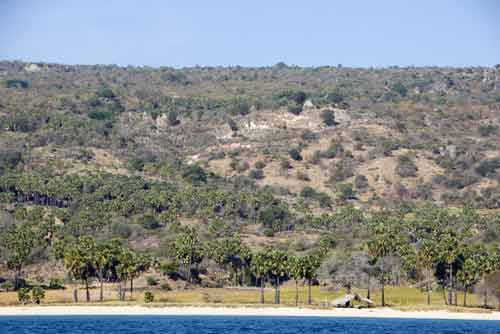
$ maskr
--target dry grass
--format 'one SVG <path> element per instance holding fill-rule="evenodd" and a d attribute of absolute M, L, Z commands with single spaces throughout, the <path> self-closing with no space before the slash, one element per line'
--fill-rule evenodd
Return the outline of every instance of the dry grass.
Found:
<path fill-rule="evenodd" d="M 157 289 L 152 290 L 155 296 L 155 303 L 163 305 L 229 305 L 233 306 L 244 305 L 248 306 L 259 305 L 259 296 L 260 292 L 258 288 L 197 288 L 192 290 L 164 291 Z M 475 312 L 480 311 L 479 307 L 481 300 L 479 296 L 473 295 L 468 295 L 468 307 L 446 307 L 441 293 L 432 293 L 431 305 L 426 304 L 427 298 L 425 293 L 413 288 L 401 287 L 387 287 L 386 292 L 386 303 L 390 306 L 405 311 L 446 309 L 458 312 Z M 134 291 L 133 298 L 127 293 L 125 302 L 118 302 L 117 297 L 116 286 L 106 285 L 103 305 L 143 304 L 144 289 Z M 345 293 L 343 290 L 331 291 L 317 287 L 312 287 L 313 307 L 320 307 Z M 64 290 L 48 290 L 43 304 L 63 304 L 72 303 L 72 287 Z M 281 304 L 287 306 L 295 306 L 295 288 L 291 286 L 281 287 Z M 16 292 L 0 292 L 0 305 L 18 305 Z M 307 287 L 299 287 L 299 305 L 305 305 L 307 300 Z M 274 290 L 268 287 L 265 291 L 265 301 L 267 305 L 271 306 L 274 300 Z M 372 300 L 379 306 L 381 302 L 380 290 L 372 291 Z M 91 290 L 91 302 L 98 301 L 99 291 L 96 287 Z M 85 302 L 85 290 L 79 289 L 80 304 Z M 463 295 L 458 295 L 459 306 L 463 303 Z M 355 290 L 361 294 L 366 295 L 366 290 Z"/>

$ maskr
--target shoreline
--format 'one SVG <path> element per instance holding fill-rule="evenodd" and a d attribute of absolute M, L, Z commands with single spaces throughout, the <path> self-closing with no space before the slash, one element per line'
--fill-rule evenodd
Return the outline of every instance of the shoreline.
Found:
<path fill-rule="evenodd" d="M 354 309 L 347 308 L 329 309 L 322 309 L 286 307 L 253 307 L 237 306 L 233 307 L 223 306 L 127 306 L 92 305 L 82 306 L 77 305 L 65 306 L 52 306 L 14 306 L 0 307 L 0 317 L 5 316 L 122 316 L 146 315 L 161 316 L 272 316 L 305 317 L 344 317 L 367 318 L 437 319 L 460 320 L 491 320 L 500 321 L 500 312 L 496 311 L 485 313 L 454 312 L 446 310 L 416 311 L 402 311 L 389 308 Z"/>

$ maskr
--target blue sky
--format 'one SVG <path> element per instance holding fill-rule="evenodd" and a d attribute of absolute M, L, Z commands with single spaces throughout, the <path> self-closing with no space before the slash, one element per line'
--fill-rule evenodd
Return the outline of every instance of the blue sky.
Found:
<path fill-rule="evenodd" d="M 264 66 L 282 61 L 303 66 L 338 65 L 359 67 L 401 65 L 448 65 L 453 66 L 492 65 L 500 63 L 500 0 L 420 0 L 416 1 L 376 0 L 359 1 L 311 0 L 307 1 L 255 0 L 250 1 L 224 0 L 199 1 L 107 0 L 0 0 L 0 59 L 51 62 L 74 64 L 104 64 L 166 66 L 221 65 Z"/>

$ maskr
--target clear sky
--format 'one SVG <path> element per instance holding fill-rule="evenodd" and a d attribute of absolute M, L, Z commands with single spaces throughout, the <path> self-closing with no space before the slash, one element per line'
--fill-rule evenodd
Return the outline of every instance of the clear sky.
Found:
<path fill-rule="evenodd" d="M 494 0 L 351 0 L 347 1 L 323 0 L 296 1 L 292 0 L 162 0 L 0 0 L 0 59 L 51 62 L 74 64 L 109 64 L 163 66 L 226 65 L 261 66 L 274 64 L 280 61 L 303 66 L 338 65 L 361 67 L 400 65 L 449 65 L 453 66 L 490 65 L 500 63 L 500 1 Z"/>

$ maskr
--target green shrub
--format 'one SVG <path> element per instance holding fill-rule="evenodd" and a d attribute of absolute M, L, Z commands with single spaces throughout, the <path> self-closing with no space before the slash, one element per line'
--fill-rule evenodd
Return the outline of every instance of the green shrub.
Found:
<path fill-rule="evenodd" d="M 339 199 L 343 201 L 349 200 L 351 199 L 355 199 L 356 194 L 351 183 L 341 183 L 343 184 L 338 184 L 337 189 L 337 194 Z"/>
<path fill-rule="evenodd" d="M 97 96 L 101 98 L 104 98 L 111 99 L 115 97 L 115 95 L 111 89 L 107 87 L 103 87 L 97 92 Z"/>
<path fill-rule="evenodd" d="M 303 160 L 303 158 L 300 152 L 297 148 L 292 148 L 289 152 L 290 157 L 294 160 L 299 161 Z"/>
<path fill-rule="evenodd" d="M 300 193 L 300 196 L 307 199 L 307 198 L 311 198 L 311 199 L 315 197 L 316 195 L 316 190 L 313 188 L 309 186 L 305 186 Z"/>
<path fill-rule="evenodd" d="M 169 284 L 165 282 L 166 283 L 162 283 L 160 286 L 160 289 L 164 291 L 171 291 L 172 289 Z"/>
<path fill-rule="evenodd" d="M 2 289 L 6 291 L 7 292 L 8 292 L 14 288 L 14 286 L 12 282 L 8 281 L 7 281 L 3 283 L 1 287 L 2 287 Z"/>
<path fill-rule="evenodd" d="M 167 116 L 168 122 L 171 126 L 175 126 L 179 124 L 181 122 L 178 119 L 178 112 L 174 110 L 173 110 L 169 112 Z"/>
<path fill-rule="evenodd" d="M 255 163 L 254 165 L 256 169 L 264 169 L 266 167 L 266 163 L 263 161 L 260 160 L 256 162 Z"/>
<path fill-rule="evenodd" d="M 42 287 L 37 286 L 33 288 L 31 292 L 32 297 L 31 298 L 33 303 L 36 304 L 40 304 L 43 300 L 45 297 L 45 292 Z"/>
<path fill-rule="evenodd" d="M 123 239 L 127 239 L 128 238 L 132 235 L 132 231 L 129 225 L 125 223 L 117 222 L 112 224 L 111 229 L 114 236 L 117 236 Z"/>
<path fill-rule="evenodd" d="M 307 129 L 302 132 L 301 137 L 303 140 L 308 141 L 316 140 L 318 138 L 317 134 L 312 131 L 308 129 Z"/>
<path fill-rule="evenodd" d="M 398 157 L 398 162 L 395 170 L 396 172 L 399 176 L 404 178 L 409 177 L 415 177 L 418 170 L 418 168 L 410 157 L 405 155 L 406 156 L 402 156 Z"/>
<path fill-rule="evenodd" d="M 262 169 L 254 169 L 249 172 L 249 177 L 258 180 L 263 179 L 265 177 Z"/>
<path fill-rule="evenodd" d="M 207 182 L 207 176 L 205 172 L 201 166 L 194 164 L 187 167 L 183 174 L 183 177 L 188 180 L 195 184 L 198 184 Z"/>
<path fill-rule="evenodd" d="M 292 102 L 288 104 L 287 109 L 288 112 L 293 114 L 295 115 L 299 115 L 302 111 L 302 106 L 294 102 Z"/>
<path fill-rule="evenodd" d="M 145 291 L 144 296 L 144 302 L 147 303 L 152 303 L 154 300 L 154 294 L 150 291 Z"/>
<path fill-rule="evenodd" d="M 31 301 L 30 290 L 27 288 L 20 288 L 18 291 L 18 301 L 22 304 L 24 305 L 30 302 Z"/>
<path fill-rule="evenodd" d="M 287 170 L 292 168 L 292 166 L 289 160 L 288 159 L 285 159 L 281 160 L 280 164 L 280 168 L 283 170 Z"/>
<path fill-rule="evenodd" d="M 16 79 L 6 80 L 6 87 L 9 88 L 19 88 L 26 89 L 29 87 L 29 83 L 27 81 L 23 80 Z"/>
<path fill-rule="evenodd" d="M 178 268 L 178 265 L 174 262 L 164 262 L 160 264 L 160 271 L 163 275 L 170 276 L 177 272 Z"/>
<path fill-rule="evenodd" d="M 402 97 L 404 97 L 406 96 L 408 91 L 406 87 L 400 82 L 396 82 L 392 87 L 392 91 L 396 93 Z"/>
<path fill-rule="evenodd" d="M 493 159 L 489 159 L 481 161 L 476 170 L 477 173 L 484 177 L 494 175 L 496 171 L 496 169 L 500 168 L 500 158 L 495 158 Z"/>
<path fill-rule="evenodd" d="M 486 125 L 480 125 L 479 128 L 479 132 L 482 137 L 488 137 L 497 133 L 498 131 L 498 126 L 492 125 L 493 124 L 488 124 Z"/>
<path fill-rule="evenodd" d="M 366 189 L 368 186 L 368 181 L 366 177 L 366 176 L 360 174 L 355 176 L 354 182 L 356 189 L 361 190 Z"/>
<path fill-rule="evenodd" d="M 62 279 L 56 278 L 51 278 L 49 281 L 49 289 L 64 289 L 64 282 Z"/>
<path fill-rule="evenodd" d="M 332 126 L 334 126 L 336 123 L 335 119 L 335 115 L 333 111 L 331 110 L 326 110 L 321 113 L 321 117 L 325 125 L 329 127 Z"/>
<path fill-rule="evenodd" d="M 339 156 L 339 155 L 343 154 L 344 150 L 343 146 L 340 143 L 332 142 L 327 149 L 323 152 L 321 152 L 321 157 L 327 158 L 328 159 L 332 159 Z"/>
<path fill-rule="evenodd" d="M 158 281 L 155 276 L 147 276 L 146 279 L 147 285 L 150 286 L 156 286 L 158 283 Z"/>
<path fill-rule="evenodd" d="M 137 223 L 144 227 L 144 228 L 152 230 L 161 227 L 161 225 L 156 216 L 152 214 L 146 214 L 144 215 L 139 217 L 137 221 Z"/>

